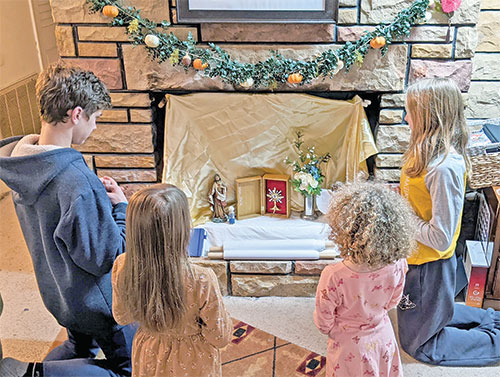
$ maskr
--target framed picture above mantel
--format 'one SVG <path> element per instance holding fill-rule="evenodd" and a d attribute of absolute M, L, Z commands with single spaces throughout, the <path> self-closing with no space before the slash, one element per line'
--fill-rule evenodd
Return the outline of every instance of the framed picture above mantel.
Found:
<path fill-rule="evenodd" d="M 335 23 L 338 15 L 338 0 L 177 0 L 177 17 L 179 23 Z"/>

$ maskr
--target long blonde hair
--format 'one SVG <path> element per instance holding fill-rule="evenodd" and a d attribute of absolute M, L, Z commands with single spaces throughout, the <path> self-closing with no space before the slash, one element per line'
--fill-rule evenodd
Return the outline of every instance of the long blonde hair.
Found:
<path fill-rule="evenodd" d="M 468 171 L 470 167 L 470 163 L 466 153 L 466 148 L 469 138 L 469 134 L 464 115 L 464 106 L 460 90 L 455 82 L 448 78 L 421 79 L 407 88 L 406 101 L 406 108 L 412 122 L 412 127 L 409 148 L 404 156 L 406 176 L 413 177 L 419 176 L 429 165 L 434 159 L 441 155 L 445 158 L 453 148 L 464 158 Z"/>
<path fill-rule="evenodd" d="M 124 301 L 128 306 L 134 320 L 138 322 L 147 330 L 154 332 L 161 332 L 178 326 L 185 311 L 185 303 L 184 280 L 187 275 L 192 277 L 187 252 L 188 245 L 190 238 L 191 220 L 186 196 L 182 191 L 173 185 L 163 184 L 157 184 L 141 190 L 132 196 L 127 210 L 126 223 L 126 258 L 123 272 L 118 282 L 124 293 Z"/>

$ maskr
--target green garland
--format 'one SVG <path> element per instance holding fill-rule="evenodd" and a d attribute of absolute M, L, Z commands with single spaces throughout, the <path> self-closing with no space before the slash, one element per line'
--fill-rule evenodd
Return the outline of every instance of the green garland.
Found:
<path fill-rule="evenodd" d="M 347 42 L 341 47 L 337 49 L 329 49 L 307 60 L 297 60 L 285 58 L 277 51 L 271 51 L 271 58 L 255 63 L 243 63 L 232 59 L 226 51 L 213 43 L 208 43 L 209 48 L 199 48 L 190 33 L 187 40 L 181 41 L 172 33 L 166 33 L 170 23 L 164 20 L 159 24 L 141 16 L 139 10 L 131 6 L 126 7 L 120 4 L 118 0 L 87 0 L 91 12 L 101 12 L 106 5 L 114 5 L 119 11 L 118 15 L 110 23 L 114 26 L 127 26 L 127 32 L 132 43 L 136 45 L 144 45 L 146 36 L 153 35 L 157 37 L 159 43 L 157 47 L 145 47 L 152 60 L 162 63 L 168 60 L 174 65 L 182 65 L 187 71 L 192 65 L 192 60 L 200 59 L 209 65 L 203 70 L 204 74 L 210 77 L 220 77 L 223 82 L 236 86 L 251 87 L 264 87 L 272 90 L 276 88 L 279 83 L 285 83 L 290 75 L 298 73 L 303 76 L 300 84 L 309 83 L 314 79 L 320 77 L 333 77 L 343 66 L 347 72 L 354 63 L 361 66 L 370 47 L 370 41 L 377 37 L 385 37 L 385 44 L 381 49 L 382 57 L 387 51 L 389 46 L 394 39 L 409 36 L 411 26 L 424 19 L 429 5 L 429 0 L 417 0 L 408 7 L 399 12 L 391 23 L 379 24 L 372 32 L 365 32 L 356 42 Z"/>

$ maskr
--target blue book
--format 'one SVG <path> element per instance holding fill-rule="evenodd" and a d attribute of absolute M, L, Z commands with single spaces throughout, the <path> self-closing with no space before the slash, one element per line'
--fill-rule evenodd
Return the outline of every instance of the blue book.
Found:
<path fill-rule="evenodd" d="M 194 228 L 191 233 L 190 244 L 189 242 L 188 250 L 189 256 L 194 257 L 199 257 L 203 255 L 204 244 L 207 237 L 207 233 L 205 229 L 199 228 Z"/>
<path fill-rule="evenodd" d="M 500 125 L 494 124 L 489 124 L 489 123 L 483 125 L 483 130 L 486 135 L 492 143 L 496 143 L 500 142 Z"/>

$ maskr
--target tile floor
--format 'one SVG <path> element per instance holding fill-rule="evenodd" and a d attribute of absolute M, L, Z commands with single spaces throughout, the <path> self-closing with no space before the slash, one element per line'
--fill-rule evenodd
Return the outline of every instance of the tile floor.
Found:
<path fill-rule="evenodd" d="M 326 343 L 325 337 L 316 330 L 312 320 L 312 312 L 314 308 L 314 298 L 275 297 L 255 298 L 225 297 L 225 304 L 235 321 L 234 340 L 222 351 L 223 369 L 224 377 L 321 377 L 325 375 L 324 358 Z M 0 201 L 0 289 L 4 302 L 4 311 L 0 319 L 0 337 L 2 341 L 4 355 L 18 358 L 25 361 L 41 360 L 50 349 L 60 344 L 65 338 L 65 333 L 45 308 L 38 292 L 29 255 L 14 210 L 11 198 L 9 194 Z M 495 377 L 500 375 L 500 365 L 478 368 L 440 367 L 423 364 L 416 361 L 402 351 L 403 368 L 406 377 Z"/>
<path fill-rule="evenodd" d="M 325 375 L 325 357 L 294 344 L 286 341 L 238 320 L 234 320 L 233 338 L 230 344 L 221 351 L 224 377 L 238 376 L 245 377 L 276 377 L 280 376 L 299 377 L 304 376 L 319 377 Z"/>
<path fill-rule="evenodd" d="M 221 351 L 223 377 L 302 377 L 306 376 L 313 377 L 325 377 L 326 361 L 325 357 L 292 343 L 286 341 L 239 320 L 233 319 L 234 328 L 232 341 Z M 61 329 L 55 341 L 50 345 L 49 350 L 61 344 L 66 338 L 66 331 Z"/>

